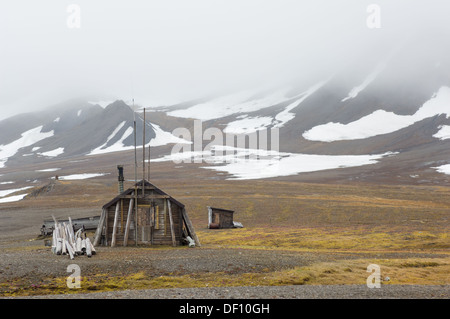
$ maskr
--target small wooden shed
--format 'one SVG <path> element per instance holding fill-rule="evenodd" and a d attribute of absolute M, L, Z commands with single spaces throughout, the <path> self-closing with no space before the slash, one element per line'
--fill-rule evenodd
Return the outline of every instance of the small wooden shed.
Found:
<path fill-rule="evenodd" d="M 101 245 L 114 247 L 118 245 L 122 246 L 135 245 L 169 245 L 176 246 L 185 244 L 201 246 L 198 238 L 190 221 L 184 205 L 148 181 L 144 180 L 138 182 L 132 187 L 124 191 L 103 206 L 102 212 L 96 232 L 94 240 L 94 246 Z"/>
<path fill-rule="evenodd" d="M 234 212 L 235 211 L 225 209 L 217 208 L 212 207 L 208 206 L 208 228 L 213 229 L 230 228 L 234 228 L 233 216 Z"/>

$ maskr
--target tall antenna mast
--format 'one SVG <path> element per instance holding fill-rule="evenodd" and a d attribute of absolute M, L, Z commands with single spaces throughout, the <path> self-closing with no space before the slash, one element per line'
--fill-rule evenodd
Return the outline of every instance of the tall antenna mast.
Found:
<path fill-rule="evenodd" d="M 150 183 L 150 147 L 151 137 L 150 139 L 148 149 L 148 180 Z"/>
<path fill-rule="evenodd" d="M 137 182 L 137 158 L 136 141 L 136 116 L 134 108 L 134 98 L 132 99 L 133 109 L 133 114 L 134 120 L 133 125 L 134 129 L 134 153 L 135 161 L 134 165 L 135 171 L 135 185 Z"/>
<path fill-rule="evenodd" d="M 146 112 L 144 106 L 143 113 L 143 142 L 142 146 L 143 150 L 143 163 L 142 168 L 143 172 L 142 187 L 142 195 L 144 198 L 145 182 L 145 128 L 146 124 L 145 119 Z"/>
<path fill-rule="evenodd" d="M 135 186 L 134 195 L 135 205 L 134 203 L 135 212 L 134 216 L 135 222 L 134 220 L 135 224 L 136 225 L 137 225 L 137 211 L 138 212 L 137 208 L 138 204 L 137 197 L 137 158 L 136 139 L 136 116 L 134 106 L 134 97 L 132 100 L 133 107 L 134 125 L 134 147 L 135 167 L 134 171 L 135 179 Z M 138 239 L 137 236 L 137 226 L 136 227 L 135 225 L 135 242 L 137 246 Z"/>

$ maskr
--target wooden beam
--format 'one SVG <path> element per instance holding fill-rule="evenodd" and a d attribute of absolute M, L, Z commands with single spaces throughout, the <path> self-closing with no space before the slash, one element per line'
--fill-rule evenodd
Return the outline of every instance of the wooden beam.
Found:
<path fill-rule="evenodd" d="M 173 246 L 176 246 L 176 241 L 174 229 L 172 214 L 172 211 L 170 201 L 171 200 L 167 199 L 168 210 L 169 214 L 170 229 L 171 233 L 172 241 Z"/>
<path fill-rule="evenodd" d="M 146 196 L 145 194 L 145 199 L 165 199 L 172 198 L 168 195 L 164 195 L 154 194 L 156 195 L 147 194 Z M 125 195 L 120 197 L 122 199 L 136 198 L 135 197 L 134 195 L 133 195 Z M 138 195 L 138 198 L 142 198 L 142 196 L 140 195 Z"/>
<path fill-rule="evenodd" d="M 123 200 L 121 200 L 121 225 L 120 223 L 121 227 L 120 226 L 121 230 L 121 234 L 125 233 L 124 232 L 124 223 L 123 208 Z"/>
<path fill-rule="evenodd" d="M 105 221 L 106 215 L 106 209 L 103 209 L 102 212 L 97 229 L 95 235 L 93 245 L 96 246 L 97 246 L 101 237 L 101 235 L 103 231 L 103 226 Z"/>
<path fill-rule="evenodd" d="M 198 247 L 201 247 L 200 242 L 196 234 L 194 229 L 188 216 L 185 208 L 183 208 L 182 211 L 182 217 L 186 226 L 187 229 L 190 234 L 191 238 L 193 238 L 193 239 Z"/>
<path fill-rule="evenodd" d="M 134 203 L 134 199 L 130 199 L 129 207 L 128 212 L 126 226 L 125 230 L 123 246 L 127 246 L 128 239 L 130 226 L 131 222 L 131 217 L 133 210 Z"/>
<path fill-rule="evenodd" d="M 119 201 L 116 205 L 114 220 L 113 229 L 111 244 L 111 247 L 115 247 L 116 242 L 117 226 L 119 214 L 120 207 L 120 203 Z"/>
<path fill-rule="evenodd" d="M 109 206 L 107 209 L 106 207 L 105 224 L 105 245 L 106 247 L 109 243 L 108 244 L 109 228 Z"/>

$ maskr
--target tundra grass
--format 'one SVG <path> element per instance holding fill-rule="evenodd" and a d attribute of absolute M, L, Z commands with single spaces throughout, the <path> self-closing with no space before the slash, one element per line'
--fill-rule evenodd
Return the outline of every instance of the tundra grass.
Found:
<path fill-rule="evenodd" d="M 415 258 L 406 260 L 402 259 L 364 259 L 319 263 L 308 266 L 271 272 L 244 273 L 236 274 L 223 272 L 201 273 L 186 275 L 176 275 L 152 276 L 142 271 L 124 276 L 120 275 L 100 274 L 89 276 L 81 277 L 80 288 L 67 288 L 67 277 L 48 278 L 37 283 L 25 282 L 20 279 L 12 280 L 0 284 L 0 296 L 22 296 L 56 294 L 86 293 L 93 292 L 105 292 L 117 290 L 138 289 L 190 288 L 211 287 L 260 286 L 307 285 L 338 285 L 351 284 L 366 285 L 368 276 L 372 274 L 366 270 L 370 264 L 380 265 L 380 276 L 382 285 L 400 284 L 405 285 L 449 285 L 450 258 Z"/>
<path fill-rule="evenodd" d="M 203 244 L 219 247 L 259 249 L 281 249 L 319 251 L 350 251 L 354 252 L 361 251 L 402 251 L 407 250 L 437 252 L 435 251 L 447 252 L 450 247 L 450 238 L 448 232 L 442 231 L 410 231 L 403 229 L 398 229 L 379 227 L 374 228 L 356 227 L 342 229 L 324 228 L 290 228 L 270 227 L 264 228 L 250 228 L 211 230 L 202 230 L 197 233 Z"/>

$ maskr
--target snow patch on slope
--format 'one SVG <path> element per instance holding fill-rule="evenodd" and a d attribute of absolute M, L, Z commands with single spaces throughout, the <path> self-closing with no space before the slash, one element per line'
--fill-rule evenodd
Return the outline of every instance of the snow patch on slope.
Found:
<path fill-rule="evenodd" d="M 301 94 L 300 93 L 300 98 L 287 106 L 283 111 L 279 113 L 275 116 L 275 121 L 276 119 L 277 123 L 274 127 L 278 128 L 282 127 L 288 122 L 294 118 L 295 118 L 295 114 L 290 112 L 295 108 L 297 107 L 304 101 L 322 87 L 330 80 L 328 80 L 317 83 L 306 91 Z"/>
<path fill-rule="evenodd" d="M 79 180 L 91 178 L 96 177 L 104 176 L 110 173 L 84 173 L 82 174 L 75 174 L 63 176 L 58 177 L 60 181 L 61 180 Z"/>
<path fill-rule="evenodd" d="M 147 147 L 150 146 L 154 147 L 159 146 L 170 144 L 192 144 L 192 142 L 190 141 L 185 140 L 174 135 L 161 129 L 160 126 L 159 126 L 155 124 L 151 124 L 152 127 L 155 133 L 155 137 L 149 141 L 151 142 L 146 144 Z"/>
<path fill-rule="evenodd" d="M 133 134 L 133 127 L 128 127 L 121 137 L 117 142 L 110 146 L 106 147 L 107 143 L 113 138 L 122 127 L 125 123 L 125 121 L 120 124 L 108 138 L 106 142 L 102 145 L 91 151 L 88 155 L 94 155 L 108 153 L 113 152 L 122 151 L 135 148 L 132 146 L 126 147 L 123 143 L 123 141 L 127 138 L 132 134 Z"/>
<path fill-rule="evenodd" d="M 286 97 L 286 93 L 291 89 L 282 89 L 263 97 L 250 100 L 251 97 L 259 93 L 260 91 L 250 90 L 237 93 L 214 99 L 205 103 L 201 103 L 185 109 L 168 112 L 168 115 L 178 117 L 199 119 L 205 121 L 224 117 L 238 113 L 247 113 L 257 111 L 286 101 L 290 99 Z"/>
<path fill-rule="evenodd" d="M 30 146 L 42 140 L 54 135 L 54 131 L 46 132 L 41 132 L 43 127 L 42 125 L 35 128 L 29 130 L 21 134 L 20 138 L 8 144 L 4 145 L 0 145 L 0 168 L 4 167 L 6 162 L 9 157 L 13 156 L 17 153 L 19 149 Z"/>
<path fill-rule="evenodd" d="M 10 194 L 11 194 L 24 190 L 31 188 L 33 188 L 33 186 L 29 186 L 25 187 L 19 188 L 14 189 L 0 190 L 0 198 L 2 198 Z"/>
<path fill-rule="evenodd" d="M 350 99 L 353 99 L 371 83 L 373 82 L 384 69 L 386 65 L 385 63 L 380 63 L 375 69 L 360 85 L 355 87 L 351 90 L 346 98 L 342 99 L 342 103 Z"/>
<path fill-rule="evenodd" d="M 50 168 L 46 169 L 36 170 L 36 172 L 51 172 L 60 170 L 62 168 Z"/>
<path fill-rule="evenodd" d="M 62 147 L 49 151 L 40 153 L 37 153 L 37 154 L 48 157 L 56 157 L 64 153 L 64 148 Z"/>
<path fill-rule="evenodd" d="M 19 201 L 23 199 L 23 198 L 29 194 L 26 193 L 24 194 L 23 194 L 12 196 L 0 198 L 0 203 L 6 203 Z"/>
<path fill-rule="evenodd" d="M 128 127 L 119 140 L 112 145 L 106 147 L 107 143 L 117 134 L 124 125 L 126 121 L 124 121 L 115 129 L 104 144 L 91 151 L 88 155 L 94 155 L 115 152 L 130 150 L 134 149 L 133 145 L 129 146 L 125 146 L 123 142 L 127 138 L 133 133 L 133 127 Z M 179 143 L 186 144 L 190 144 L 191 142 L 185 140 L 175 136 L 172 134 L 163 130 L 159 126 L 155 124 L 150 124 L 155 133 L 155 137 L 151 139 L 149 143 L 147 143 L 145 147 L 152 146 L 152 147 L 165 145 L 173 143 L 175 144 Z"/>
<path fill-rule="evenodd" d="M 446 165 L 442 165 L 437 167 L 432 167 L 435 169 L 440 173 L 441 173 L 445 174 L 450 175 L 450 164 L 444 164 Z"/>
<path fill-rule="evenodd" d="M 250 117 L 228 123 L 227 127 L 224 130 L 225 133 L 246 134 L 254 132 L 265 128 L 271 124 L 274 118 L 271 117 Z"/>
<path fill-rule="evenodd" d="M 389 153 L 372 155 L 344 155 L 340 156 L 332 155 L 324 155 L 302 154 L 280 152 L 269 150 L 259 150 L 227 147 L 221 146 L 214 146 L 211 150 L 199 152 L 181 152 L 168 155 L 151 161 L 154 162 L 173 161 L 175 163 L 199 161 L 200 160 L 215 165 L 202 167 L 202 168 L 225 172 L 233 176 L 228 179 L 245 180 L 271 178 L 275 177 L 296 175 L 301 173 L 349 167 L 353 167 L 374 164 L 383 157 L 393 155 L 393 153 Z"/>
<path fill-rule="evenodd" d="M 443 125 L 438 128 L 440 129 L 435 135 L 434 133 L 433 137 L 443 140 L 450 139 L 450 126 L 448 125 Z"/>
<path fill-rule="evenodd" d="M 304 138 L 312 141 L 333 142 L 333 141 L 363 139 L 383 134 L 391 133 L 407 127 L 421 120 L 441 114 L 446 114 L 448 118 L 450 114 L 450 88 L 445 86 L 440 88 L 438 92 L 429 100 L 413 115 L 398 115 L 392 112 L 388 112 L 383 110 L 378 110 L 356 121 L 346 124 L 336 123 L 332 122 L 325 124 L 316 126 L 302 134 Z"/>
<path fill-rule="evenodd" d="M 275 118 L 269 117 L 253 117 L 239 116 L 244 118 L 228 123 L 227 127 L 224 129 L 224 133 L 247 134 L 263 129 L 268 128 L 271 124 L 275 128 L 283 127 L 286 123 L 295 118 L 295 114 L 290 112 L 299 105 L 329 81 L 327 80 L 316 84 L 300 94 L 292 98 L 287 98 L 284 96 L 279 96 L 280 92 L 276 93 L 277 98 L 272 100 L 272 104 L 267 106 L 275 105 L 295 98 L 295 101 L 286 106 L 284 110 L 277 114 Z M 251 112 L 252 108 L 242 109 L 244 111 Z"/>

